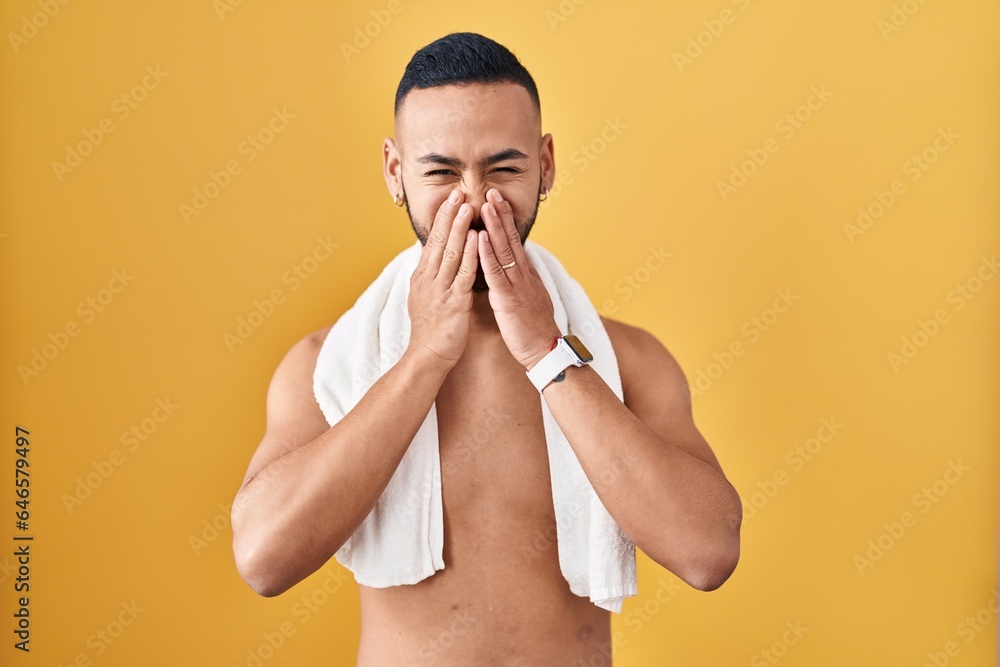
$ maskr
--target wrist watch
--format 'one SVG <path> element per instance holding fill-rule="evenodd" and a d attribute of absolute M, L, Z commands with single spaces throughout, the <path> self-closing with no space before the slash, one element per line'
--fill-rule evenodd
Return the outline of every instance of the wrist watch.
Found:
<path fill-rule="evenodd" d="M 571 334 L 555 338 L 552 348 L 549 353 L 536 363 L 526 374 L 535 387 L 540 392 L 551 382 L 558 382 L 563 380 L 565 376 L 565 369 L 572 365 L 579 367 L 593 360 L 593 356 L 576 335 Z"/>

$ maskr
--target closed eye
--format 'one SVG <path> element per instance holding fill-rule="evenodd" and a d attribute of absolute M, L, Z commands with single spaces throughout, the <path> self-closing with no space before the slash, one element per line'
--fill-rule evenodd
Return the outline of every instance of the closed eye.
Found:
<path fill-rule="evenodd" d="M 441 175 L 446 175 L 453 174 L 453 172 L 449 170 L 434 170 L 424 175 L 428 176 Z M 512 168 L 499 168 L 493 171 L 502 171 L 512 173 L 519 173 L 519 170 Z"/>

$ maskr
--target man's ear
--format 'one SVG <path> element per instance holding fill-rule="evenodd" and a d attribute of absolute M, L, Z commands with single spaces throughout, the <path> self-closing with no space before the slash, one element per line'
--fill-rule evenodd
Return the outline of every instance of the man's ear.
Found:
<path fill-rule="evenodd" d="M 551 193 L 554 184 L 555 178 L 554 141 L 551 133 L 547 133 L 541 139 L 539 154 L 539 160 L 541 171 L 541 186 Z"/>
<path fill-rule="evenodd" d="M 401 175 L 402 159 L 392 138 L 387 137 L 383 142 L 382 152 L 383 166 L 383 174 L 386 186 L 390 196 L 394 198 L 394 201 L 399 201 L 403 196 L 402 179 Z"/>

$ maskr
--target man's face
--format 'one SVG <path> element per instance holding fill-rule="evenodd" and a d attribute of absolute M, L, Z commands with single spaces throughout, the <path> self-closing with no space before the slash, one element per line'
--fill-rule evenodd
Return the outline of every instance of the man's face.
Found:
<path fill-rule="evenodd" d="M 396 141 L 394 146 L 399 158 L 399 176 L 410 222 L 421 244 L 425 244 L 431 227 L 440 206 L 455 188 L 461 189 L 474 211 L 470 229 L 485 230 L 481 209 L 489 189 L 496 188 L 512 208 L 516 229 L 524 243 L 537 214 L 543 179 L 542 161 L 551 165 L 551 136 L 540 137 L 540 122 L 527 91 L 515 83 L 490 84 L 451 85 L 424 89 L 414 89 L 408 94 L 396 120 Z M 482 269 L 478 266 L 473 291 L 479 292 L 488 289 Z M 394 165 L 390 153 L 387 166 L 390 171 Z"/>

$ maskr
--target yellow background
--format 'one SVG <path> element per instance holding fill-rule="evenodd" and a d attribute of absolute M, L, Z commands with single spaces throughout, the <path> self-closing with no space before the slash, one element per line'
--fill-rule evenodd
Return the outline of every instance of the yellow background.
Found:
<path fill-rule="evenodd" d="M 293 630 L 264 665 L 352 665 L 359 633 L 356 584 L 336 562 L 276 599 L 259 598 L 237 577 L 227 509 L 263 430 L 266 383 L 293 341 L 334 321 L 413 236 L 403 210 L 393 208 L 380 174 L 380 141 L 392 132 L 392 96 L 413 52 L 449 31 L 478 31 L 511 48 L 535 77 L 564 183 L 544 206 L 531 237 L 557 255 L 604 313 L 653 331 L 677 357 L 693 384 L 700 371 L 716 377 L 695 399 L 695 418 L 748 507 L 741 563 L 730 581 L 712 594 L 677 586 L 675 577 L 640 555 L 639 592 L 614 619 L 619 666 L 769 664 L 765 650 L 785 665 L 921 665 L 954 642 L 948 665 L 991 665 L 997 640 L 990 601 L 996 587 L 1000 280 L 982 264 L 1000 250 L 997 186 L 1000 50 L 997 3 L 984 0 L 811 3 L 718 0 L 663 4 L 571 0 L 488 4 L 400 0 L 394 15 L 386 2 L 71 2 L 12 0 L 1 4 L 0 261 L 3 273 L 3 423 L 9 432 L 1 452 L 0 663 L 7 665 L 249 665 L 270 633 Z M 31 653 L 13 650 L 14 425 L 31 429 Z M 241 169 L 199 214 L 185 221 L 179 210 L 231 160 Z M 276 289 L 284 300 L 233 350 L 223 337 Z M 61 180 L 52 167 L 104 120 L 114 128 Z M 80 328 L 37 375 L 24 380 L 17 369 L 73 322 Z M 845 229 L 896 180 L 903 192 L 852 242 Z M 770 139 L 768 160 L 723 200 L 718 185 Z M 240 144 L 269 125 L 275 108 L 294 115 L 251 162 Z M 338 248 L 298 285 L 285 277 L 327 237 Z M 826 418 L 842 425 L 805 465 L 792 462 Z M 151 433 L 132 452 L 120 436 L 145 421 Z M 925 151 L 935 161 L 914 181 L 906 163 Z M 893 367 L 905 337 L 921 343 L 916 357 Z M 65 503 L 89 477 L 100 482 L 80 504 Z M 858 568 L 870 542 L 888 547 L 870 567 Z M 781 289 L 797 297 L 783 313 L 768 312 Z M 659 270 L 645 271 L 652 247 L 671 254 Z M 947 320 L 926 338 L 919 329 L 941 308 Z M 797 112 L 803 120 L 790 137 L 779 121 Z M 887 532 L 907 511 L 913 517 L 898 539 Z M 980 288 L 960 309 L 956 284 Z M 124 118 L 120 100 L 146 79 Z M 178 406 L 160 424 L 157 398 Z M 347 57 L 341 45 L 356 40 L 365 47 Z M 989 621 L 970 636 L 965 618 Z M 938 483 L 933 505 L 917 495 Z M 122 269 L 132 277 L 124 288 L 111 278 Z M 950 462 L 968 470 L 946 482 Z M 91 314 L 87 298 L 108 302 Z M 734 341 L 743 354 L 725 358 Z"/>

